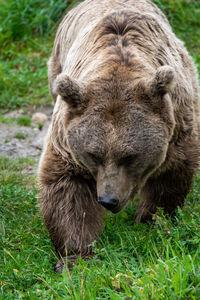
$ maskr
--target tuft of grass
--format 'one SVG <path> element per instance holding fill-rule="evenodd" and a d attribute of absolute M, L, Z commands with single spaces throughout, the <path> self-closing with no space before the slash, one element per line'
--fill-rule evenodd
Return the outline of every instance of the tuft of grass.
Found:
<path fill-rule="evenodd" d="M 0 114 L 0 123 L 2 123 L 13 124 L 14 120 L 14 119 L 10 117 L 6 117 Z"/>
<path fill-rule="evenodd" d="M 5 140 L 4 138 L 4 143 L 9 143 L 11 141 L 9 140 L 11 139 L 7 138 Z"/>
<path fill-rule="evenodd" d="M 38 125 L 38 129 L 41 130 L 43 129 L 44 124 L 43 123 L 39 123 Z"/>
<path fill-rule="evenodd" d="M 25 139 L 27 136 L 27 134 L 22 132 L 16 132 L 14 136 L 15 137 L 19 139 Z"/>
<path fill-rule="evenodd" d="M 28 116 L 21 116 L 17 118 L 16 121 L 18 125 L 23 126 L 31 126 L 31 118 Z"/>

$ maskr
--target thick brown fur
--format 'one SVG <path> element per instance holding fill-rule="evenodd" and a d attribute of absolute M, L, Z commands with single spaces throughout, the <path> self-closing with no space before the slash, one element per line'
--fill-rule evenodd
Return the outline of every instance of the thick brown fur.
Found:
<path fill-rule="evenodd" d="M 197 74 L 192 60 L 181 41 L 176 38 L 167 20 L 160 10 L 150 0 L 86 0 L 68 13 L 59 26 L 48 66 L 50 92 L 56 101 L 52 121 L 40 162 L 39 173 L 41 211 L 55 247 L 62 257 L 77 255 L 85 257 L 93 254 L 91 244 L 98 236 L 102 228 L 105 209 L 96 201 L 99 195 L 113 195 L 120 200 L 115 212 L 120 211 L 136 193 L 140 193 L 142 199 L 135 216 L 135 222 L 148 221 L 159 205 L 164 208 L 165 213 L 173 214 L 177 206 L 183 206 L 185 198 L 191 187 L 194 175 L 198 169 L 200 128 L 198 100 L 199 96 Z M 58 264 L 57 269 L 63 269 Z"/>

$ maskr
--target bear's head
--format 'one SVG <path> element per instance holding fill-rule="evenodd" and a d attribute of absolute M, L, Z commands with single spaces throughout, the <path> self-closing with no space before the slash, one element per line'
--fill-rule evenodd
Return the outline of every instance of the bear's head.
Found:
<path fill-rule="evenodd" d="M 170 95 L 172 90 L 175 85 L 175 73 L 172 67 L 166 66 L 158 68 L 149 78 L 131 78 L 131 74 L 125 74 L 121 77 L 112 75 L 98 78 L 86 86 L 82 85 L 65 74 L 60 74 L 55 81 L 55 92 L 66 102 L 67 118 L 66 134 L 69 148 L 72 156 L 76 163 L 88 170 L 93 176 L 96 181 L 97 189 L 98 202 L 108 209 L 115 213 L 120 211 L 135 194 L 144 184 L 149 177 L 155 175 L 155 173 L 165 160 L 168 146 L 172 136 L 175 125 L 173 107 Z"/>

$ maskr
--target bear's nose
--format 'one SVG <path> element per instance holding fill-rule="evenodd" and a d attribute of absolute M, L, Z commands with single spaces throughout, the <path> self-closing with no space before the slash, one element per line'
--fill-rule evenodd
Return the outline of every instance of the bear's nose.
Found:
<path fill-rule="evenodd" d="M 117 206 L 119 202 L 119 200 L 111 195 L 100 195 L 98 198 L 98 203 L 105 207 L 107 209 L 112 211 L 115 210 L 115 209 Z"/>

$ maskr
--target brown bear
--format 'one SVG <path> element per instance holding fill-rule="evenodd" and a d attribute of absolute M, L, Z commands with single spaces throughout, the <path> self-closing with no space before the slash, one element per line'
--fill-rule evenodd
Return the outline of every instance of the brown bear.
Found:
<path fill-rule="evenodd" d="M 177 39 L 163 13 L 149 0 L 86 0 L 67 14 L 59 26 L 52 53 L 48 65 L 49 84 L 52 97 L 56 101 L 52 119 L 40 163 L 39 172 L 41 211 L 52 240 L 61 258 L 66 256 L 74 262 L 76 255 L 85 258 L 93 254 L 90 244 L 96 239 L 102 228 L 104 214 L 108 209 L 114 213 L 120 212 L 137 193 L 142 197 L 135 216 L 135 222 L 148 221 L 156 211 L 157 206 L 162 207 L 165 213 L 171 215 L 178 206 L 182 206 L 193 181 L 193 177 L 198 168 L 200 129 L 198 100 L 199 96 L 197 73 L 192 60 L 181 41 Z M 55 268 L 56 272 L 61 272 L 63 267 L 62 260 L 59 260 Z"/>

